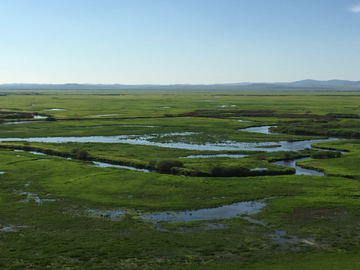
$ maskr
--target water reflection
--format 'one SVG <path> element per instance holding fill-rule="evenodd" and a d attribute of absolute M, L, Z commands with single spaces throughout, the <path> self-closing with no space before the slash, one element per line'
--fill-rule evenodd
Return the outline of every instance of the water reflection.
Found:
<path fill-rule="evenodd" d="M 96 167 L 100 167 L 104 168 L 109 167 L 113 167 L 127 169 L 135 171 L 147 172 L 151 172 L 150 170 L 144 169 L 140 169 L 132 167 L 127 166 L 117 165 L 106 163 L 94 161 L 91 163 L 95 164 Z"/>
<path fill-rule="evenodd" d="M 154 213 L 145 215 L 143 215 L 143 219 L 148 219 L 164 221 L 173 222 L 184 222 L 204 220 L 209 220 L 236 217 L 239 215 L 245 214 L 247 215 L 257 213 L 261 211 L 266 204 L 264 201 L 249 201 L 247 202 L 241 202 L 229 205 L 225 205 L 220 207 L 195 210 L 184 211 L 178 212 L 174 211 Z"/>
<path fill-rule="evenodd" d="M 259 127 L 252 127 L 241 129 L 239 129 L 239 131 L 250 132 L 266 134 L 271 134 L 276 135 L 280 133 L 273 133 L 269 131 L 269 128 L 272 126 L 261 126 Z"/>
<path fill-rule="evenodd" d="M 298 151 L 307 148 L 311 148 L 311 144 L 316 143 L 334 141 L 339 139 L 334 138 L 314 140 L 290 142 L 285 141 L 277 142 L 247 142 L 225 141 L 217 143 L 195 144 L 197 143 L 169 142 L 163 142 L 153 141 L 156 139 L 164 139 L 169 138 L 170 141 L 172 136 L 190 137 L 197 134 L 193 132 L 186 132 L 182 133 L 153 134 L 147 135 L 130 135 L 108 136 L 69 137 L 46 137 L 24 138 L 1 138 L 0 141 L 26 141 L 33 142 L 56 143 L 78 142 L 79 143 L 123 143 L 137 145 L 159 146 L 160 147 L 194 150 L 205 151 L 203 150 L 218 151 L 240 150 L 245 151 L 264 151 L 268 152 L 281 151 Z"/>
<path fill-rule="evenodd" d="M 12 124 L 22 124 L 29 123 L 42 122 L 40 121 L 16 121 L 14 122 L 4 122 L 3 124 L 7 125 Z"/>
<path fill-rule="evenodd" d="M 34 119 L 44 119 L 49 118 L 47 116 L 37 115 L 33 115 Z"/>
<path fill-rule="evenodd" d="M 324 174 L 323 172 L 319 172 L 315 170 L 306 169 L 298 166 L 296 164 L 297 161 L 300 161 L 309 159 L 311 158 L 300 158 L 302 159 L 290 160 L 276 161 L 271 163 L 283 166 L 291 167 L 296 169 L 296 171 L 295 175 L 307 175 L 320 176 L 324 176 Z"/>
<path fill-rule="evenodd" d="M 21 201 L 25 203 L 30 201 L 33 200 L 38 203 L 49 202 L 58 201 L 55 199 L 40 199 L 37 195 L 30 192 L 19 192 L 19 194 L 24 195 L 28 196 L 27 197 L 27 198 Z"/>
<path fill-rule="evenodd" d="M 153 140 L 165 139 L 169 138 L 170 141 L 172 136 L 179 136 L 183 137 L 195 135 L 198 133 L 190 132 L 184 132 L 182 133 L 150 134 L 151 135 L 130 135 L 108 136 L 71 137 L 48 137 L 26 138 L 8 138 L 0 139 L 0 141 L 25 141 L 34 142 L 57 143 L 75 142 L 84 143 L 88 142 L 97 143 L 122 143 L 138 145 L 144 145 L 193 150 L 204 150 L 219 151 L 223 150 L 227 151 L 232 150 L 259 151 L 273 152 L 278 151 L 295 151 L 302 150 L 306 148 L 312 148 L 311 144 L 315 143 L 335 141 L 339 139 L 333 138 L 313 140 L 289 142 L 288 141 L 274 142 L 249 143 L 245 142 L 226 141 L 219 143 L 194 144 L 178 142 L 160 142 Z M 320 175 L 321 176 L 325 174 L 315 171 L 301 168 L 295 165 L 296 160 L 290 161 L 280 161 L 274 162 L 274 164 L 292 167 L 296 169 L 296 174 Z M 219 157 L 240 158 L 247 155 L 240 155 L 220 154 L 218 155 L 196 155 L 186 157 L 188 158 L 212 158 Z M 269 126 L 265 126 L 261 127 L 241 129 L 241 131 L 269 134 Z M 101 167 L 110 166 L 114 167 L 118 166 L 123 168 L 132 169 L 132 167 L 121 166 L 117 165 L 103 165 L 106 163 L 97 163 Z"/>
<path fill-rule="evenodd" d="M 219 154 L 215 155 L 191 155 L 184 157 L 179 157 L 182 158 L 216 158 L 220 157 L 237 158 L 242 158 L 248 156 L 248 155 L 231 154 Z"/>

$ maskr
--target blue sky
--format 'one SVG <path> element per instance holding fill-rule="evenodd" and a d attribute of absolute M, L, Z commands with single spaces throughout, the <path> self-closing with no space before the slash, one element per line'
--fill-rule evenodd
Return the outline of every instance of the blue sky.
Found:
<path fill-rule="evenodd" d="M 0 0 L 0 83 L 106 83 L 135 84 L 200 84 L 254 82 L 287 82 L 305 79 L 327 80 L 332 79 L 360 80 L 360 0 L 174 0 Z"/>

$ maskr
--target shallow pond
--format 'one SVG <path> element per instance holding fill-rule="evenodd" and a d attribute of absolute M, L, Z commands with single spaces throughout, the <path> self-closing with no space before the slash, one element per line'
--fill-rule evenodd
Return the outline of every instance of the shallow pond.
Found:
<path fill-rule="evenodd" d="M 236 217 L 239 215 L 247 214 L 245 215 L 254 214 L 260 212 L 266 204 L 264 201 L 251 201 L 247 202 L 234 203 L 230 205 L 226 205 L 215 208 L 211 208 L 195 210 L 183 211 L 179 212 L 173 211 L 148 214 L 141 216 L 145 219 L 158 220 L 162 221 L 175 222 L 185 222 L 203 220 L 209 220 Z"/>
<path fill-rule="evenodd" d="M 286 231 L 277 230 L 268 226 L 265 222 L 246 216 L 251 214 L 260 213 L 266 205 L 265 201 L 272 198 L 267 198 L 262 200 L 242 202 L 222 206 L 214 208 L 210 208 L 184 211 L 179 211 L 157 212 L 149 214 L 141 214 L 140 217 L 146 220 L 151 220 L 157 230 L 168 232 L 170 231 L 161 227 L 161 222 L 167 222 L 171 223 L 178 222 L 182 222 L 201 221 L 231 218 L 236 217 L 243 218 L 253 223 L 255 223 L 265 227 L 272 231 L 269 233 L 264 233 L 264 235 L 268 235 L 273 243 L 302 243 L 306 245 L 310 245 L 313 244 L 313 238 L 308 238 L 302 239 L 295 236 L 289 236 Z M 113 220 L 121 220 L 122 215 L 129 211 L 126 210 L 100 211 L 92 209 L 86 212 L 92 216 L 103 218 L 109 218 Z M 206 223 L 205 225 L 193 228 L 180 227 L 178 232 L 182 233 L 191 232 L 198 230 L 211 230 L 228 228 L 228 226 L 220 223 Z"/>
<path fill-rule="evenodd" d="M 219 207 L 213 208 L 208 208 L 195 210 L 181 211 L 176 211 L 158 212 L 141 214 L 141 218 L 148 220 L 162 221 L 173 222 L 186 222 L 204 220 L 222 219 L 225 218 L 237 217 L 240 215 L 248 215 L 257 213 L 261 211 L 266 204 L 265 202 L 267 199 L 262 200 L 241 202 L 228 205 L 224 205 Z M 125 213 L 129 211 L 125 210 L 117 210 L 99 211 L 92 209 L 87 211 L 89 214 L 99 217 L 108 217 L 114 219 L 119 219 Z"/>
<path fill-rule="evenodd" d="M 182 158 L 216 158 L 221 157 L 236 158 L 240 158 L 245 157 L 248 155 L 230 154 L 219 154 L 215 155 L 191 155 L 184 157 L 179 157 Z"/>

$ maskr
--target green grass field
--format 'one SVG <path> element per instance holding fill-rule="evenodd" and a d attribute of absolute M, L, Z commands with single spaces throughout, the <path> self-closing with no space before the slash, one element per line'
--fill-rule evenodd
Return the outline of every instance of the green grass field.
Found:
<path fill-rule="evenodd" d="M 353 131 L 341 134 L 342 140 L 316 144 L 320 148 L 346 151 L 339 158 L 311 159 L 297 162 L 300 166 L 323 171 L 327 176 L 292 175 L 286 167 L 275 165 L 270 161 L 308 157 L 319 150 L 269 152 L 252 149 L 245 150 L 233 149 L 221 151 L 171 148 L 149 145 L 86 142 L 48 143 L 20 141 L 0 141 L 0 269 L 267 269 L 358 269 L 360 245 L 360 196 L 359 141 L 357 135 L 360 125 L 360 95 L 356 93 L 280 93 L 190 92 L 73 92 L 37 91 L 30 94 L 23 91 L 8 91 L 5 96 L 0 96 L 0 138 L 69 137 L 136 135 L 135 139 L 151 134 L 153 143 L 184 143 L 192 145 L 203 145 L 227 142 L 257 143 L 307 140 L 325 137 L 334 130 Z M 189 222 L 172 222 L 144 219 L 143 215 L 155 212 L 183 211 L 209 208 L 267 198 L 266 205 L 259 213 L 238 215 L 233 217 L 198 220 Z M 131 171 L 126 169 L 94 167 L 92 161 L 102 161 L 144 168 L 155 168 L 160 161 L 181 161 L 185 167 L 164 173 Z M 265 168 L 273 174 L 242 177 L 207 176 L 214 167 L 252 169 Z M 262 134 L 238 131 L 242 128 L 274 124 L 286 130 L 286 134 Z M 191 155 L 213 155 L 217 154 L 241 154 L 247 157 L 182 158 Z M 54 121 L 26 118 L 23 113 L 34 113 L 52 117 Z M 267 226 L 249 221 L 245 217 L 256 219 Z M 278 242 L 275 237 L 277 231 L 284 231 Z M 198 175 L 178 175 L 186 170 Z M 122 211 L 121 215 L 112 218 L 113 211 Z M 43 155 L 27 152 L 31 150 L 48 154 Z M 9 123 L 26 120 L 35 122 L 27 123 Z M 317 126 L 322 134 L 313 134 Z M 87 152 L 85 156 L 78 156 L 79 151 Z M 187 136 L 179 134 L 189 132 Z"/>

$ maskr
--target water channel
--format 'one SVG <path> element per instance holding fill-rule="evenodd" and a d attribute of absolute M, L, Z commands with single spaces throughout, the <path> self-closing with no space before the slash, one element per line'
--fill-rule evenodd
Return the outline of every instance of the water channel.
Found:
<path fill-rule="evenodd" d="M 183 149 L 205 151 L 203 150 L 218 151 L 229 151 L 233 150 L 254 151 L 264 151 L 268 152 L 283 151 L 296 151 L 311 147 L 312 143 L 326 142 L 338 140 L 337 138 L 310 140 L 290 142 L 286 141 L 274 142 L 256 142 L 252 143 L 246 142 L 226 141 L 217 143 L 210 143 L 202 144 L 178 142 L 161 142 L 153 141 L 155 139 L 167 139 L 170 141 L 172 136 L 180 137 L 187 137 L 191 138 L 191 136 L 197 134 L 193 132 L 185 132 L 183 133 L 151 134 L 149 135 L 130 135 L 108 136 L 67 137 L 45 137 L 23 138 L 0 138 L 0 142 L 9 141 L 25 141 L 32 142 L 55 143 L 65 143 L 69 142 L 86 143 L 125 143 L 127 144 L 157 146 L 161 147 Z M 263 133 L 267 134 L 269 126 L 265 126 L 258 129 L 257 133 Z M 240 130 L 246 132 L 252 132 L 247 129 Z"/>
<path fill-rule="evenodd" d="M 56 143 L 62 143 L 73 142 L 84 143 L 88 142 L 95 143 L 122 143 L 138 145 L 149 145 L 163 147 L 183 149 L 194 150 L 210 150 L 215 151 L 228 150 L 267 151 L 265 152 L 283 151 L 295 151 L 302 150 L 306 148 L 312 148 L 311 144 L 315 143 L 335 141 L 339 139 L 333 138 L 313 140 L 298 141 L 290 142 L 286 141 L 274 142 L 250 143 L 243 142 L 227 141 L 215 144 L 207 143 L 202 145 L 179 142 L 171 142 L 167 143 L 152 141 L 152 139 L 163 138 L 170 138 L 173 136 L 191 136 L 197 133 L 192 132 L 185 132 L 183 133 L 153 134 L 140 136 L 136 135 L 102 136 L 72 137 L 46 137 L 24 138 L 0 138 L 0 141 L 26 141 L 33 142 Z M 295 165 L 296 161 L 305 160 L 303 159 L 297 159 L 299 160 L 281 161 L 274 162 L 274 164 L 291 167 L 295 168 L 297 175 L 303 174 L 310 175 L 323 176 L 323 173 L 312 170 L 304 169 Z M 244 155 L 218 154 L 220 155 L 197 155 L 182 157 L 180 158 L 210 158 L 219 157 L 240 158 L 246 156 Z M 271 134 L 269 131 L 270 126 L 262 126 L 260 127 L 252 127 L 238 130 L 244 132 L 251 132 L 267 134 Z M 105 163 L 98 163 L 97 166 L 102 167 L 117 167 L 129 169 L 138 170 L 134 168 L 125 166 L 113 165 Z"/>

